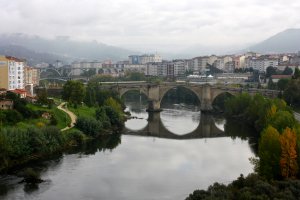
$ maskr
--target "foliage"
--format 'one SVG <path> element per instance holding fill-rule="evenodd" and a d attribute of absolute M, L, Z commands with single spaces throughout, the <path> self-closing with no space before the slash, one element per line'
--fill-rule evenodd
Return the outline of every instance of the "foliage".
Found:
<path fill-rule="evenodd" d="M 103 110 L 104 109 L 107 116 L 110 120 L 111 125 L 116 127 L 120 127 L 119 128 L 123 126 L 123 120 L 121 115 L 122 114 L 118 112 L 118 111 L 113 108 L 109 106 L 103 106 Z"/>
<path fill-rule="evenodd" d="M 300 69 L 299 68 L 295 68 L 295 72 L 294 73 L 293 78 L 296 79 L 300 78 Z"/>
<path fill-rule="evenodd" d="M 105 100 L 104 105 L 107 106 L 108 106 L 114 109 L 116 112 L 121 113 L 122 113 L 122 107 L 114 98 L 110 97 L 109 98 Z"/>
<path fill-rule="evenodd" d="M 292 75 L 293 74 L 293 70 L 291 69 L 292 68 L 286 67 L 282 73 L 282 74 L 287 75 Z"/>
<path fill-rule="evenodd" d="M 79 129 L 81 131 L 87 135 L 92 137 L 96 137 L 100 135 L 101 135 L 101 131 L 103 131 L 103 126 L 101 122 L 91 117 L 84 117 L 80 116 L 79 118 L 78 116 L 76 123 L 75 122 L 75 127 Z"/>
<path fill-rule="evenodd" d="M 188 200 L 210 200 L 214 199 L 223 200 L 254 200 L 277 199 L 289 199 L 294 200 L 299 199 L 300 193 L 300 180 L 291 180 L 275 181 L 269 182 L 265 180 L 259 176 L 255 174 L 251 174 L 246 177 L 242 175 L 236 180 L 227 186 L 222 184 L 216 183 L 210 186 L 209 186 L 208 190 L 196 190 L 185 199 Z"/>
<path fill-rule="evenodd" d="M 268 180 L 281 177 L 280 176 L 280 168 L 279 163 L 281 151 L 280 142 L 279 138 L 280 138 L 279 132 L 274 128 L 272 126 L 268 126 L 262 133 L 261 140 L 260 138 L 259 145 L 259 156 L 260 160 L 258 169 L 259 174 L 267 178 Z"/>
<path fill-rule="evenodd" d="M 65 134 L 66 141 L 69 143 L 67 144 L 72 146 L 75 145 L 82 144 L 85 138 L 85 136 L 81 131 L 77 130 L 71 130 Z"/>
<path fill-rule="evenodd" d="M 299 106 L 300 104 L 300 79 L 292 79 L 289 83 L 284 91 L 283 96 L 283 97 L 288 104 L 291 105 L 295 105 Z"/>
<path fill-rule="evenodd" d="M 280 79 L 277 83 L 277 88 L 282 91 L 286 89 L 289 83 L 289 79 Z"/>
<path fill-rule="evenodd" d="M 60 132 L 60 130 L 55 127 L 50 126 L 48 127 L 39 128 L 33 127 L 29 127 L 25 129 L 9 128 L 3 128 L 0 133 L 0 147 L 1 151 L 0 156 L 0 170 L 10 165 L 17 161 L 23 161 L 31 158 L 32 156 L 40 154 L 40 155 L 53 153 L 59 151 L 63 147 L 65 142 L 64 138 Z"/>
<path fill-rule="evenodd" d="M 283 132 L 284 133 L 280 136 L 281 150 L 281 156 L 280 163 L 282 176 L 285 178 L 295 178 L 297 174 L 298 170 L 297 158 L 296 145 L 296 132 L 287 127 Z"/>
<path fill-rule="evenodd" d="M 219 95 L 214 99 L 214 100 L 212 104 L 214 110 L 216 111 L 223 112 L 225 109 L 225 103 L 228 99 L 232 97 L 233 96 L 229 93 L 223 93 Z"/>
<path fill-rule="evenodd" d="M 273 126 L 275 128 L 280 132 L 281 132 L 287 127 L 293 128 L 296 124 L 296 121 L 293 114 L 291 112 L 287 111 L 279 110 L 274 115 L 269 118 L 269 124 Z"/>
<path fill-rule="evenodd" d="M 244 115 L 251 102 L 251 97 L 249 94 L 245 93 L 239 95 L 234 98 L 232 98 L 228 99 L 225 103 L 225 114 L 228 116 L 235 116 L 240 115 L 238 116 Z"/>
<path fill-rule="evenodd" d="M 142 81 L 146 80 L 144 73 L 136 72 L 130 72 L 129 74 L 128 72 L 125 76 L 125 80 L 130 81 Z"/>
<path fill-rule="evenodd" d="M 101 107 L 97 109 L 96 112 L 96 119 L 102 123 L 103 124 L 103 128 L 106 129 L 112 128 L 111 127 L 111 125 L 110 118 L 107 116 L 106 111 L 104 107 Z"/>
<path fill-rule="evenodd" d="M 0 117 L 1 125 L 4 124 L 9 125 L 13 125 L 19 122 L 23 119 L 23 116 L 18 111 L 14 110 L 0 110 Z"/>
<path fill-rule="evenodd" d="M 38 89 L 37 92 L 36 97 L 37 95 L 37 103 L 42 104 L 40 105 L 45 105 L 50 104 L 50 100 L 49 102 L 48 97 L 47 89 L 45 88 L 40 88 L 42 89 Z"/>
<path fill-rule="evenodd" d="M 76 106 L 82 102 L 83 102 L 84 97 L 85 93 L 85 88 L 82 82 L 78 81 L 76 81 L 70 80 L 72 81 L 68 81 L 64 84 L 62 94 L 62 98 L 67 101 Z"/>
<path fill-rule="evenodd" d="M 269 66 L 268 68 L 267 66 L 266 73 L 266 78 L 270 78 L 271 76 L 276 74 L 277 72 L 276 73 L 276 68 L 271 66 Z"/>

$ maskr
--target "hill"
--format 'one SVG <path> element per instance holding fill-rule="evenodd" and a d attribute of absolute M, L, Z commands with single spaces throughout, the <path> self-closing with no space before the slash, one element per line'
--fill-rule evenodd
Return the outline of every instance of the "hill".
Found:
<path fill-rule="evenodd" d="M 286 30 L 281 32 L 259 43 L 248 48 L 247 50 L 263 53 L 294 53 L 300 51 L 300 29 L 288 29 Z"/>
<path fill-rule="evenodd" d="M 87 42 L 74 41 L 67 37 L 57 37 L 54 39 L 47 39 L 36 36 L 31 36 L 23 34 L 11 34 L 7 35 L 2 34 L 0 37 L 0 54 L 8 53 L 12 55 L 20 57 L 25 58 L 33 63 L 36 63 L 41 61 L 46 62 L 50 60 L 56 60 L 58 59 L 67 62 L 75 60 L 120 60 L 127 59 L 128 55 L 136 53 L 136 52 L 121 48 L 107 45 L 102 43 L 99 43 L 95 41 Z M 38 59 L 38 55 L 41 55 L 42 59 Z"/>

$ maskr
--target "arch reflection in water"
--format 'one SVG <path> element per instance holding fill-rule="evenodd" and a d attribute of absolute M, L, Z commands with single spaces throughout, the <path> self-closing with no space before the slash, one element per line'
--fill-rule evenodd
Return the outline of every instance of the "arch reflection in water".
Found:
<path fill-rule="evenodd" d="M 220 137 L 224 137 L 225 135 L 224 131 L 222 131 L 215 126 L 214 120 L 212 116 L 211 115 L 201 114 L 200 120 L 198 125 L 196 129 L 186 134 L 182 135 L 178 135 L 171 132 L 165 127 L 161 120 L 161 113 L 149 113 L 148 122 L 147 126 L 142 130 L 136 131 L 132 131 L 127 129 L 127 127 L 124 131 L 124 134 L 129 135 L 134 135 L 147 136 L 164 138 L 173 139 L 190 139 L 201 138 Z"/>

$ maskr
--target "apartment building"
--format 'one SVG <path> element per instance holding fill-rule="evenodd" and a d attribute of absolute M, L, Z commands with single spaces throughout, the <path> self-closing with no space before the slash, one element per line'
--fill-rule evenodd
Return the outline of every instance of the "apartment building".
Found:
<path fill-rule="evenodd" d="M 9 56 L 0 56 L 0 88 L 4 88 L 8 90 L 20 89 L 24 89 L 25 85 L 24 74 L 24 66 L 25 60 L 24 60 Z"/>

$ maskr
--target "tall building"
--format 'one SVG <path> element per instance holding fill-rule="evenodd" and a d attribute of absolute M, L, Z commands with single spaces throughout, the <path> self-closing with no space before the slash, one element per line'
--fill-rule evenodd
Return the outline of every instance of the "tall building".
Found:
<path fill-rule="evenodd" d="M 25 85 L 25 89 L 29 94 L 33 95 L 34 91 L 33 88 L 38 85 L 39 85 L 40 75 L 40 73 L 38 69 L 32 67 L 26 66 L 24 68 L 24 75 Z"/>
<path fill-rule="evenodd" d="M 8 56 L 0 56 L 0 88 L 4 88 L 8 90 L 20 89 L 24 89 L 25 85 L 24 74 L 24 65 L 25 61 L 14 57 Z"/>

